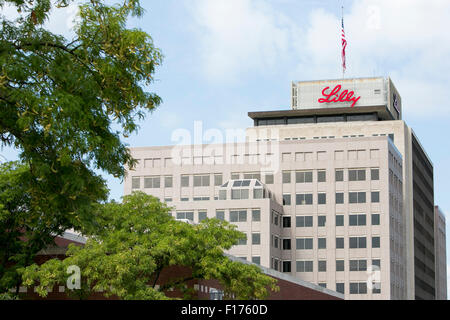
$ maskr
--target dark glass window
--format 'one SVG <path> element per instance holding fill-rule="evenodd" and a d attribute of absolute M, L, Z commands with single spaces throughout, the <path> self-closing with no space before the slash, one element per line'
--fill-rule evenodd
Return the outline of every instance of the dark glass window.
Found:
<path fill-rule="evenodd" d="M 344 202 L 344 193 L 336 193 L 336 204 L 343 204 Z"/>
<path fill-rule="evenodd" d="M 371 219 L 372 217 L 371 221 L 372 219 L 372 225 L 380 225 L 380 215 L 378 214 L 372 214 Z"/>
<path fill-rule="evenodd" d="M 344 238 L 336 238 L 336 248 L 339 249 L 343 249 L 344 247 Z"/>
<path fill-rule="evenodd" d="M 371 192 L 371 202 L 374 203 L 379 203 L 380 201 L 380 192 Z"/>
<path fill-rule="evenodd" d="M 318 249 L 326 249 L 326 238 L 318 238 Z"/>
<path fill-rule="evenodd" d="M 337 182 L 344 181 L 344 171 L 342 170 L 336 170 L 335 175 L 335 181 Z"/>

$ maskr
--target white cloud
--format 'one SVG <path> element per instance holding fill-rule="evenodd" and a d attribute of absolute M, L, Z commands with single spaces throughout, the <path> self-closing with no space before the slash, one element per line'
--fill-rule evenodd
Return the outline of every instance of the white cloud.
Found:
<path fill-rule="evenodd" d="M 75 1 L 70 3 L 67 7 L 61 8 L 52 8 L 52 9 L 48 18 L 43 27 L 56 34 L 62 35 L 70 39 L 74 36 L 73 28 L 77 19 L 79 1 Z M 4 16 L 9 20 L 13 20 L 19 17 L 21 14 L 17 12 L 17 10 L 15 6 L 7 4 L 0 10 L 0 14 Z"/>
<path fill-rule="evenodd" d="M 203 67 L 208 78 L 217 81 L 238 81 L 244 76 L 252 76 L 269 75 L 275 68 L 281 68 L 295 80 L 333 78 L 341 78 L 340 10 L 318 8 L 310 11 L 305 29 L 301 28 L 299 19 L 282 11 L 284 7 L 266 0 L 197 0 L 192 10 L 196 24 L 200 27 L 201 52 Z M 430 111 L 448 114 L 450 109 L 443 108 L 450 83 L 448 76 L 450 69 L 450 1 L 444 0 L 376 0 L 359 0 L 347 9 L 345 15 L 345 26 L 348 43 L 347 54 L 347 77 L 384 76 L 391 76 L 401 94 L 409 115 L 431 115 Z"/>
<path fill-rule="evenodd" d="M 449 114 L 448 109 L 444 108 L 448 90 L 450 83 L 447 76 L 450 71 L 450 62 L 447 58 L 450 54 L 450 36 L 448 32 L 450 25 L 450 2 L 441 0 L 422 1 L 418 0 L 380 0 L 375 3 L 370 0 L 356 1 L 345 18 L 346 35 L 348 40 L 347 55 L 348 77 L 358 77 L 380 75 L 392 77 L 402 95 L 404 104 L 409 115 L 431 115 L 431 111 Z M 334 40 L 339 38 L 336 32 L 340 17 L 321 10 L 311 13 L 311 22 L 307 31 L 307 45 L 301 54 L 307 57 L 306 62 L 298 66 L 297 71 L 312 78 L 323 77 L 328 72 L 329 77 L 338 77 L 340 69 L 340 45 Z"/>
<path fill-rule="evenodd" d="M 236 81 L 243 73 L 269 69 L 273 70 L 279 58 L 287 55 L 292 27 L 292 22 L 283 15 L 275 12 L 265 1 L 245 0 L 197 0 L 191 10 L 194 18 L 199 27 L 198 31 L 201 39 L 201 53 L 206 74 L 211 79 L 217 80 L 219 79 Z"/>

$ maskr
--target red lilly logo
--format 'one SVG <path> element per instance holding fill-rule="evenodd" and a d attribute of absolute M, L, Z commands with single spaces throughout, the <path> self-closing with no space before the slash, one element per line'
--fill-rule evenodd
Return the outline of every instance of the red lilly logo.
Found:
<path fill-rule="evenodd" d="M 341 85 L 337 85 L 332 91 L 328 93 L 330 87 L 326 87 L 322 92 L 323 96 L 327 98 L 321 98 L 317 101 L 320 103 L 326 103 L 347 102 L 353 102 L 351 106 L 353 108 L 359 100 L 362 97 L 357 97 L 353 96 L 355 95 L 354 91 L 343 90 L 341 94 L 340 92 L 342 88 L 342 86 Z"/>

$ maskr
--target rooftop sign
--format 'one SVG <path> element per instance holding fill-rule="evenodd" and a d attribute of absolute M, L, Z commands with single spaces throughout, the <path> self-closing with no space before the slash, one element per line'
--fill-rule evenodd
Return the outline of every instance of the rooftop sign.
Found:
<path fill-rule="evenodd" d="M 347 102 L 352 102 L 351 108 L 352 107 L 353 108 L 359 100 L 362 97 L 356 97 L 354 91 L 345 90 L 341 92 L 342 87 L 340 84 L 335 86 L 333 90 L 332 89 L 331 91 L 329 86 L 324 89 L 323 88 L 322 95 L 326 98 L 322 98 L 318 99 L 319 104 L 320 103 L 326 103 Z"/>

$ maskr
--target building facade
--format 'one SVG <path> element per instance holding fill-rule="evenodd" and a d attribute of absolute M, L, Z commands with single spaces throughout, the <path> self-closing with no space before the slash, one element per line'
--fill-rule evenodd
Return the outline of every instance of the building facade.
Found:
<path fill-rule="evenodd" d="M 434 238 L 435 236 L 436 259 L 435 266 L 436 264 L 436 300 L 447 300 L 447 272 L 446 239 L 446 219 L 444 214 L 437 205 L 435 207 L 435 231 Z"/>
<path fill-rule="evenodd" d="M 294 276 L 344 294 L 346 299 L 435 299 L 435 269 L 433 167 L 414 133 L 402 119 L 401 97 L 388 77 L 362 79 L 292 82 L 292 110 L 248 113 L 255 126 L 246 130 L 246 143 L 233 143 L 137 148 L 131 148 L 132 156 L 139 161 L 139 166 L 130 171 L 124 185 L 125 195 L 139 189 L 160 198 L 174 208 L 173 215 L 178 219 L 185 219 L 197 223 L 206 218 L 226 219 L 247 235 L 247 241 L 242 241 L 230 250 L 230 254 Z"/>

